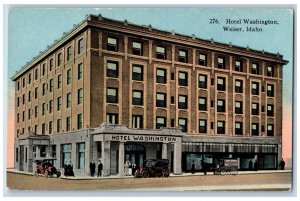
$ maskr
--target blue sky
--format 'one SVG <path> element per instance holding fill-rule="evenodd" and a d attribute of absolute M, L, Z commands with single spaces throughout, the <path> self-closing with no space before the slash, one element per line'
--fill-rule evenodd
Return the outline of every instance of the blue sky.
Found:
<path fill-rule="evenodd" d="M 247 46 L 254 49 L 283 54 L 285 59 L 290 63 L 284 67 L 283 89 L 284 115 L 291 116 L 293 57 L 293 14 L 291 10 L 284 9 L 244 8 L 233 8 L 229 9 L 221 8 L 105 8 L 101 9 L 89 8 L 58 8 L 54 9 L 44 8 L 11 8 L 9 12 L 8 33 L 8 78 L 7 78 L 9 98 L 9 114 L 13 104 L 13 94 L 10 87 L 14 84 L 9 78 L 27 62 L 36 56 L 55 40 L 61 37 L 63 33 L 72 29 L 73 25 L 82 21 L 87 14 L 102 14 L 102 16 L 119 20 L 127 20 L 133 23 L 143 25 L 151 25 L 156 28 L 172 31 L 186 35 L 190 35 L 195 34 L 196 37 L 207 39 L 213 38 L 217 41 L 246 47 Z M 280 25 L 256 25 L 263 28 L 263 32 L 252 33 L 250 32 L 224 32 L 222 28 L 225 24 L 226 19 L 244 19 L 244 18 L 268 20 L 277 20 Z M 210 19 L 217 19 L 220 24 L 210 24 Z M 247 26 L 239 25 L 235 27 L 245 28 Z"/>

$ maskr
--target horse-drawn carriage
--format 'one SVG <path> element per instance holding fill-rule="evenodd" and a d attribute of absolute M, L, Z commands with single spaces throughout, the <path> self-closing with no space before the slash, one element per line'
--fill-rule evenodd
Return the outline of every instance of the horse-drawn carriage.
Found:
<path fill-rule="evenodd" d="M 231 174 L 234 175 L 238 174 L 238 160 L 236 159 L 229 158 L 227 159 L 220 159 L 220 160 L 216 167 L 214 171 L 214 174 L 219 175 Z"/>

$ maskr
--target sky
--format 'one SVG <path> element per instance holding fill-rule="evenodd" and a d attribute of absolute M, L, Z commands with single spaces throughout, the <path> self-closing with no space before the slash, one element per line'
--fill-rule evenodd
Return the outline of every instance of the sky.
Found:
<path fill-rule="evenodd" d="M 6 95 L 7 99 L 5 102 L 7 124 L 5 130 L 7 134 L 7 167 L 12 167 L 14 154 L 13 144 L 14 136 L 14 84 L 10 79 L 18 70 L 34 57 L 38 55 L 40 51 L 44 51 L 46 47 L 62 36 L 63 32 L 67 32 L 72 29 L 73 25 L 82 21 L 89 14 L 100 14 L 105 17 L 123 21 L 124 20 L 140 25 L 150 25 L 156 28 L 191 36 L 193 33 L 197 38 L 208 39 L 213 38 L 214 41 L 236 45 L 258 50 L 275 53 L 280 52 L 289 63 L 284 67 L 283 76 L 283 156 L 286 160 L 292 157 L 292 103 L 293 71 L 293 14 L 292 10 L 285 9 L 265 8 L 195 8 L 161 8 L 65 8 L 37 8 L 15 7 L 9 9 L 8 20 L 8 50 L 7 67 L 5 70 Z M 275 20 L 279 23 L 275 25 L 252 25 L 252 27 L 262 28 L 263 32 L 246 32 L 247 25 L 228 25 L 231 27 L 240 27 L 244 29 L 244 32 L 227 32 L 223 30 L 227 19 L 236 20 L 242 19 L 263 20 Z"/>

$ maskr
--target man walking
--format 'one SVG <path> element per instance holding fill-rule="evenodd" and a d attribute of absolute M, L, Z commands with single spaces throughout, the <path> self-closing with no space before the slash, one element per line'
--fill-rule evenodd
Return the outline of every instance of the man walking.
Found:
<path fill-rule="evenodd" d="M 94 177 L 95 170 L 96 166 L 94 162 L 94 160 L 92 160 L 92 162 L 90 164 L 90 171 L 91 177 Z"/>
<path fill-rule="evenodd" d="M 99 160 L 98 167 L 98 177 L 102 177 L 103 164 L 102 164 L 101 160 Z"/>

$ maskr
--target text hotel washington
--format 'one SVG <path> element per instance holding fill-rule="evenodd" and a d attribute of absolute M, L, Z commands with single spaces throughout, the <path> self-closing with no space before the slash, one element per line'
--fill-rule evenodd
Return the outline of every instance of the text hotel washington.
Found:
<path fill-rule="evenodd" d="M 124 21 L 118 21 L 90 14 L 86 19 L 42 52 L 12 77 L 15 82 L 15 168 L 21 171 L 34 172 L 34 158 L 51 156 L 56 158 L 56 166 L 60 168 L 71 161 L 74 166 L 75 175 L 89 175 L 89 162 L 101 160 L 104 166 L 104 176 L 113 175 L 124 175 L 124 161 L 131 161 L 140 166 L 145 159 L 161 158 L 170 160 L 170 170 L 175 174 L 190 171 L 192 160 L 196 165 L 196 170 L 200 170 L 200 160 L 211 163 L 223 158 L 238 158 L 240 170 L 247 169 L 249 160 L 258 161 L 259 169 L 277 169 L 282 153 L 282 79 L 283 65 L 287 64 L 282 55 L 219 43 L 212 40 L 205 40 L 156 29 L 150 26 L 140 26 Z"/>

